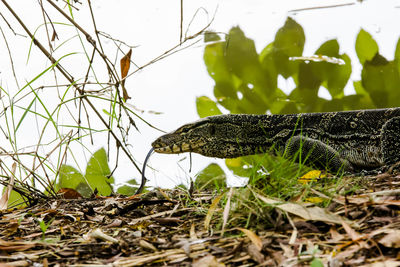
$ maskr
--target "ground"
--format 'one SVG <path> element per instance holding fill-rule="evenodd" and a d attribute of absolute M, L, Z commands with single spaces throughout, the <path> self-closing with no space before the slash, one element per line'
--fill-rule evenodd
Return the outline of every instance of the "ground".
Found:
<path fill-rule="evenodd" d="M 267 204 L 269 212 L 260 216 L 249 216 L 247 222 L 239 219 L 235 193 L 243 194 L 243 189 L 228 189 L 224 192 L 189 192 L 180 189 L 170 190 L 157 190 L 132 197 L 95 197 L 91 199 L 42 199 L 29 207 L 21 209 L 5 210 L 0 213 L 0 266 L 70 266 L 83 264 L 93 266 L 137 266 L 141 265 L 170 266 L 335 266 L 400 266 L 400 220 L 398 215 L 400 204 L 400 175 L 384 174 L 357 179 L 358 189 L 350 195 L 337 195 L 326 208 L 316 208 L 314 203 L 300 203 L 293 199 L 283 205 L 273 202 Z M 276 201 L 264 195 L 256 201 Z M 354 177 L 347 177 L 349 186 L 355 181 Z M 323 194 L 316 192 L 317 197 L 324 198 Z M 306 213 L 298 212 L 303 209 Z"/>

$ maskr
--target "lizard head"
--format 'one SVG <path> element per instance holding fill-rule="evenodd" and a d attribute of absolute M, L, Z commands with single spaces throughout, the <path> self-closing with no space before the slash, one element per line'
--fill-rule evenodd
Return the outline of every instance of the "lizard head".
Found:
<path fill-rule="evenodd" d="M 256 149 L 251 145 L 251 141 L 248 137 L 248 133 L 251 129 L 245 125 L 236 123 L 231 115 L 219 115 L 205 118 L 192 123 L 187 124 L 170 133 L 163 135 L 153 142 L 152 146 L 157 153 L 176 154 L 186 152 L 194 152 L 209 157 L 228 158 L 232 158 L 250 154 L 254 154 Z"/>

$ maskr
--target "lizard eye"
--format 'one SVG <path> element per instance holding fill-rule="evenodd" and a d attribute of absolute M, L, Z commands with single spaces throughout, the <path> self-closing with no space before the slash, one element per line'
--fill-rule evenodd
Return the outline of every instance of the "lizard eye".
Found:
<path fill-rule="evenodd" d="M 184 133 L 188 132 L 189 129 L 186 127 L 182 127 L 180 128 L 175 132 Z"/>

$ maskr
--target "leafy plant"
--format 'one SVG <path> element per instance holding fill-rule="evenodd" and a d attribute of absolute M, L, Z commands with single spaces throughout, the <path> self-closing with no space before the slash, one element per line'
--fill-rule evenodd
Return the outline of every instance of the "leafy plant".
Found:
<path fill-rule="evenodd" d="M 56 191 L 62 188 L 70 188 L 75 190 L 84 197 L 89 197 L 96 191 L 99 195 L 108 196 L 114 192 L 113 187 L 115 181 L 111 174 L 105 149 L 101 148 L 92 155 L 87 165 L 85 174 L 81 173 L 73 167 L 69 165 L 61 165 L 58 182 L 55 187 Z M 138 186 L 136 180 L 127 181 L 129 185 L 125 185 L 118 188 L 117 192 L 124 195 L 132 195 L 135 193 Z"/>
<path fill-rule="evenodd" d="M 361 29 L 357 36 L 355 48 L 359 60 L 362 67 L 361 80 L 353 82 L 355 94 L 345 95 L 344 88 L 348 83 L 352 70 L 350 57 L 345 53 L 341 53 L 339 42 L 335 39 L 326 41 L 317 49 L 313 55 L 303 55 L 303 50 L 306 38 L 303 29 L 296 21 L 289 17 L 282 28 L 278 30 L 272 43 L 267 44 L 261 52 L 257 52 L 253 40 L 247 38 L 239 27 L 233 27 L 222 41 L 218 34 L 210 32 L 205 36 L 206 45 L 204 52 L 204 60 L 208 73 L 214 81 L 214 94 L 215 100 L 205 96 L 198 97 L 196 103 L 198 114 L 202 117 L 221 114 L 221 106 L 231 113 L 274 114 L 281 114 L 311 112 L 325 112 L 332 111 L 390 107 L 400 106 L 400 91 L 398 87 L 400 83 L 400 39 L 397 45 L 394 60 L 388 60 L 379 54 L 379 48 L 376 42 L 370 34 Z M 258 155 L 242 159 L 226 160 L 227 166 L 242 176 L 253 177 L 255 172 L 244 168 L 249 159 L 259 160 Z M 279 88 L 278 77 L 294 80 L 295 87 L 288 95 Z M 321 98 L 319 94 L 322 87 L 328 91 L 331 99 Z M 266 156 L 263 161 L 252 166 L 264 166 Z M 236 162 L 236 167 L 232 167 L 232 161 Z"/>
<path fill-rule="evenodd" d="M 43 220 L 39 220 L 39 225 L 42 232 L 42 240 L 44 240 L 45 236 L 45 234 L 49 226 L 51 225 L 55 218 L 54 217 L 47 222 L 47 223 Z"/>

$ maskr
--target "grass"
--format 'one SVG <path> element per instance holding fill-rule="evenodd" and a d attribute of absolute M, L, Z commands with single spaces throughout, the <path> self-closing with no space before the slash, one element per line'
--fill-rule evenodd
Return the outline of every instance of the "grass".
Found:
<path fill-rule="evenodd" d="M 42 20 L 38 25 L 28 25 L 36 28 L 32 33 L 25 24 L 26 18 L 19 16 L 8 3 L 4 5 L 18 21 L 8 27 L 22 28 L 24 32 L 17 35 L 3 35 L 7 46 L 10 60 L 6 68 L 13 70 L 16 87 L 0 86 L 3 109 L 0 115 L 0 129 L 7 144 L 2 143 L 1 152 L 8 157 L 0 163 L 3 177 L 0 182 L 4 186 L 8 185 L 11 176 L 15 177 L 15 184 L 9 202 L 15 207 L 31 201 L 29 192 L 35 189 L 39 198 L 44 198 L 48 195 L 56 196 L 55 184 L 59 181 L 60 169 L 67 163 L 72 165 L 81 172 L 87 160 L 100 143 L 107 148 L 107 156 L 112 159 L 110 170 L 116 170 L 119 160 L 129 161 L 138 174 L 131 177 L 140 177 L 141 170 L 133 157 L 135 146 L 128 138 L 131 130 L 138 130 L 135 121 L 139 120 L 147 126 L 160 131 L 134 110 L 121 91 L 122 83 L 126 83 L 133 74 L 175 53 L 196 44 L 209 25 L 192 35 L 186 36 L 176 45 L 142 65 L 137 64 L 130 59 L 122 65 L 120 60 L 135 47 L 101 32 L 96 29 L 95 12 L 89 2 L 87 7 L 91 17 L 92 24 L 86 29 L 73 18 L 78 10 L 68 4 L 61 9 L 54 1 L 48 1 L 46 6 L 38 5 L 38 11 L 30 14 Z M 18 65 L 19 60 L 13 60 L 13 55 L 24 53 L 28 56 L 24 62 L 30 68 L 29 77 L 19 77 L 18 70 L 26 65 Z M 15 51 L 9 43 L 19 41 L 20 34 L 28 36 L 25 51 Z M 43 69 L 33 68 L 29 65 L 39 58 L 48 58 Z M 12 172 L 10 166 L 14 163 L 18 164 L 16 171 Z M 55 15 L 43 17 L 44 13 Z M 120 71 L 120 67 L 126 71 Z"/>

